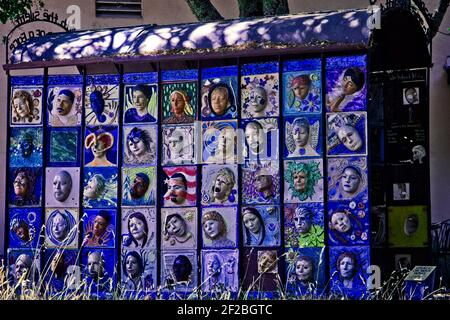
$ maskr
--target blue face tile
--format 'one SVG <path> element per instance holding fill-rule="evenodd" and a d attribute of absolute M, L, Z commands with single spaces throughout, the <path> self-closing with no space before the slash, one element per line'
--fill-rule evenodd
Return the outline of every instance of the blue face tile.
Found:
<path fill-rule="evenodd" d="M 42 166 L 43 142 L 43 133 L 42 128 L 21 127 L 19 128 L 12 128 L 11 130 L 9 151 L 10 161 L 10 167 L 38 167 Z"/>
<path fill-rule="evenodd" d="M 286 118 L 284 125 L 285 138 L 284 151 L 284 157 L 289 159 L 313 157 L 320 157 L 322 154 L 322 119 L 320 115 L 302 115 L 302 116 Z"/>
<path fill-rule="evenodd" d="M 21 207 L 30 206 L 40 206 L 42 197 L 42 168 L 22 168 L 14 168 L 10 169 L 9 198 L 9 202 L 11 206 Z"/>
<path fill-rule="evenodd" d="M 108 209 L 88 209 L 84 211 L 83 220 L 84 218 L 83 227 L 83 247 L 93 247 L 106 248 L 115 246 L 116 234 L 116 210 Z"/>
<path fill-rule="evenodd" d="M 299 247 L 303 248 L 308 247 L 324 247 L 324 204 L 319 202 L 319 203 L 287 204 L 284 207 L 284 219 L 285 226 L 284 230 L 285 234 L 285 247 Z"/>
<path fill-rule="evenodd" d="M 114 272 L 116 261 L 115 249 L 106 249 L 84 248 L 82 252 L 81 269 L 82 267 L 82 277 L 84 285 L 84 292 L 92 299 L 111 299 L 114 291 L 117 278 Z"/>
<path fill-rule="evenodd" d="M 118 158 L 118 128 L 110 126 L 106 127 L 102 126 L 103 127 L 92 127 L 86 128 L 84 141 L 85 155 L 85 167 L 102 167 L 117 166 Z"/>
<path fill-rule="evenodd" d="M 122 292 L 129 293 L 133 292 L 146 294 L 156 290 L 157 274 L 157 251 L 155 250 L 132 249 L 122 251 L 121 276 Z"/>
<path fill-rule="evenodd" d="M 117 196 L 118 198 L 117 181 L 118 177 L 117 168 L 98 167 L 100 168 L 84 168 L 83 189 L 83 207 L 88 208 L 112 208 L 117 206 Z"/>
<path fill-rule="evenodd" d="M 352 113 L 345 113 L 327 114 L 327 156 L 353 155 L 354 156 L 367 154 L 367 114 L 364 112 L 356 112 Z"/>
<path fill-rule="evenodd" d="M 237 230 L 238 216 L 237 207 L 225 206 L 224 207 L 214 206 L 215 207 L 202 208 L 202 216 L 201 220 L 202 232 L 203 248 L 233 248 L 237 246 L 238 240 Z"/>
<path fill-rule="evenodd" d="M 42 224 L 42 212 L 41 208 L 26 208 L 22 209 L 10 209 L 9 216 L 10 221 L 9 228 L 9 248 L 37 248 L 39 241 L 39 235 L 41 230 Z"/>
<path fill-rule="evenodd" d="M 202 250 L 202 267 L 201 271 L 202 277 L 202 290 L 207 293 L 219 296 L 227 292 L 238 292 L 239 288 L 239 275 L 238 271 L 239 261 L 239 250 L 229 250 L 223 249 L 221 250 Z"/>
<path fill-rule="evenodd" d="M 275 247 L 281 245 L 280 207 L 276 206 L 243 206 L 241 214 L 244 246 L 249 246 L 256 247 L 260 246 L 265 247 Z"/>

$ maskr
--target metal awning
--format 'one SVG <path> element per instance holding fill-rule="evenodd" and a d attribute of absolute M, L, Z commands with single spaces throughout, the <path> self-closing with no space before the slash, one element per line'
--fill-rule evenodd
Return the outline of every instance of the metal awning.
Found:
<path fill-rule="evenodd" d="M 307 13 L 242 20 L 235 20 L 162 26 L 139 26 L 57 33 L 30 39 L 14 50 L 10 59 L 11 63 L 4 66 L 5 69 L 16 69 L 89 64 L 89 63 L 110 62 L 119 63 L 143 60 L 157 61 L 175 59 L 197 59 L 200 52 L 203 58 L 218 56 L 223 57 L 231 57 L 253 55 L 266 52 L 283 53 L 360 49 L 368 47 L 371 33 L 366 24 L 371 14 L 364 9 L 327 12 Z"/>

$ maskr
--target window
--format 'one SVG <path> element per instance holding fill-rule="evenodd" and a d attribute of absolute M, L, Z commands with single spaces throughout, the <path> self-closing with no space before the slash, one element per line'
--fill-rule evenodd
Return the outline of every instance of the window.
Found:
<path fill-rule="evenodd" d="M 127 16 L 142 17 L 142 1 L 140 0 L 96 0 L 96 16 Z"/>

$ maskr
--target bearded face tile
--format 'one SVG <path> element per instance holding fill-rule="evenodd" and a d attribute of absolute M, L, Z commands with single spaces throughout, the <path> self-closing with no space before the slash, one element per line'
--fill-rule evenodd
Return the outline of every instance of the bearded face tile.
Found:
<path fill-rule="evenodd" d="M 83 189 L 83 207 L 88 208 L 109 208 L 117 206 L 117 197 L 118 193 L 117 186 L 117 178 L 118 176 L 116 168 L 84 168 Z"/>
<path fill-rule="evenodd" d="M 10 219 L 9 230 L 9 247 L 13 248 L 17 248 L 24 247 L 33 248 L 37 247 L 39 240 L 39 235 L 41 230 L 42 222 L 42 210 L 39 208 L 26 208 L 24 209 L 10 209 L 9 214 Z"/>
<path fill-rule="evenodd" d="M 279 115 L 279 89 L 278 66 L 278 62 L 267 62 L 269 63 L 249 64 L 242 65 L 241 75 L 241 94 L 242 116 L 244 118 L 275 117 Z"/>
<path fill-rule="evenodd" d="M 10 103 L 11 109 L 11 125 L 38 125 L 42 124 L 42 98 L 43 94 L 42 77 L 12 77 L 11 99 Z M 38 85 L 27 85 L 28 80 L 32 81 L 33 78 L 41 81 L 37 81 Z M 19 85 L 13 85 L 16 80 L 22 83 Z"/>
<path fill-rule="evenodd" d="M 123 191 L 122 200 L 122 205 L 127 206 L 138 206 L 155 205 L 156 201 L 156 167 L 134 167 L 132 168 L 122 168 L 122 175 Z"/>
<path fill-rule="evenodd" d="M 202 250 L 202 290 L 211 294 L 219 294 L 226 292 L 237 292 L 239 289 L 239 276 L 238 272 L 239 258 L 239 254 L 238 250 Z"/>
<path fill-rule="evenodd" d="M 172 290 L 189 294 L 196 288 L 198 283 L 197 274 L 197 252 L 194 250 L 185 250 L 181 251 L 163 251 L 161 254 L 161 278 L 160 282 L 164 289 L 172 291 Z"/>
<path fill-rule="evenodd" d="M 367 199 L 359 202 L 353 201 L 329 202 L 328 206 L 329 240 L 330 245 L 369 245 L 369 235 L 370 231 L 369 226 L 369 209 Z"/>
<path fill-rule="evenodd" d="M 278 246 L 281 244 L 280 221 L 280 208 L 277 206 L 244 206 L 241 213 L 243 236 L 243 241 L 245 246 L 250 246 L 255 247 L 259 246 L 270 247 Z"/>
<path fill-rule="evenodd" d="M 197 208 L 165 208 L 161 209 L 162 247 L 164 249 L 192 249 L 197 247 Z"/>
<path fill-rule="evenodd" d="M 237 207 L 210 207 L 202 209 L 202 215 L 201 219 L 203 248 L 232 248 L 237 246 L 237 219 L 238 215 L 237 211 Z"/>
<path fill-rule="evenodd" d="M 232 164 L 237 163 L 238 159 L 237 140 L 237 121 L 227 121 L 215 122 L 209 121 L 211 122 L 202 122 L 202 136 L 203 150 L 202 155 L 203 163 L 212 164 Z"/>
<path fill-rule="evenodd" d="M 133 249 L 156 248 L 156 207 L 149 207 L 147 208 L 132 208 L 128 209 L 122 208 L 122 240 L 121 242 L 123 249 L 129 250 Z"/>
<path fill-rule="evenodd" d="M 30 167 L 38 167 L 42 166 L 43 142 L 43 133 L 42 128 L 19 127 L 21 128 L 12 128 L 11 131 L 9 151 L 10 161 L 9 163 L 10 167 L 19 167 L 23 166 Z"/>
<path fill-rule="evenodd" d="M 308 116 L 304 116 L 292 118 L 286 118 L 284 132 L 285 130 L 285 143 L 284 154 L 285 158 L 319 157 L 322 153 L 322 136 L 321 123 L 322 121 L 321 116 L 309 115 Z"/>
<path fill-rule="evenodd" d="M 285 220 L 285 226 L 284 230 L 285 234 L 285 247 L 324 247 L 324 208 L 323 203 L 305 203 L 303 204 L 285 204 L 284 208 Z"/>
<path fill-rule="evenodd" d="M 85 167 L 101 167 L 116 166 L 118 161 L 117 156 L 118 156 L 117 149 L 117 141 L 118 129 L 115 127 L 94 127 L 90 128 L 86 128 L 84 143 L 85 153 Z"/>
<path fill-rule="evenodd" d="M 303 248 L 301 249 L 291 249 L 287 251 L 285 256 L 287 281 L 286 286 L 287 295 L 293 298 L 306 295 L 314 297 L 319 297 L 324 293 L 325 279 L 325 248 Z"/>
<path fill-rule="evenodd" d="M 79 216 L 78 209 L 62 209 L 53 208 L 51 209 L 46 209 L 46 216 L 45 243 L 47 247 L 54 247 L 77 248 L 78 244 L 78 228 Z"/>
<path fill-rule="evenodd" d="M 237 187 L 237 180 L 238 176 L 237 171 L 237 165 L 210 165 L 202 167 L 202 187 L 201 191 L 202 193 L 201 198 L 202 205 L 213 205 L 211 204 L 230 205 L 237 204 L 239 195 Z"/>
<path fill-rule="evenodd" d="M 197 181 L 196 177 L 197 171 L 197 166 L 185 166 L 183 167 L 167 167 L 163 168 L 163 184 L 162 188 L 163 200 L 163 206 L 168 207 L 175 207 L 196 206 L 196 193 Z"/>
<path fill-rule="evenodd" d="M 328 196 L 329 200 L 353 200 L 357 201 L 363 199 L 367 199 L 368 197 L 367 180 L 368 182 L 367 173 L 367 159 L 364 157 L 352 157 L 350 158 L 338 158 L 328 159 Z"/>
<path fill-rule="evenodd" d="M 259 162 L 260 163 L 252 162 L 248 162 L 242 166 L 243 184 L 243 190 L 242 195 L 244 204 L 277 204 L 280 200 L 280 184 L 279 167 L 278 162 L 269 161 Z"/>
<path fill-rule="evenodd" d="M 10 171 L 10 183 L 9 202 L 11 206 L 23 207 L 26 206 L 38 206 L 41 204 L 42 192 L 42 175 L 41 168 L 11 168 Z"/>
<path fill-rule="evenodd" d="M 284 177 L 284 201 L 288 203 L 317 202 L 323 202 L 323 172 L 322 159 L 312 159 L 310 160 L 302 160 L 284 161 L 284 168 L 285 172 Z"/>
<path fill-rule="evenodd" d="M 279 127 L 277 119 L 273 118 L 266 118 L 264 119 L 244 121 L 242 127 L 244 131 L 245 142 L 244 153 L 244 158 L 251 161 L 262 160 L 267 160 L 278 159 L 279 133 Z"/>
<path fill-rule="evenodd" d="M 156 289 L 157 277 L 157 254 L 156 250 L 132 249 L 130 250 L 122 250 L 121 277 L 122 289 L 124 294 L 132 292 L 141 294 L 150 293 Z"/>
<path fill-rule="evenodd" d="M 194 126 L 188 125 L 175 125 L 171 126 L 162 126 L 162 137 L 163 141 L 162 150 L 162 165 L 172 165 L 195 164 L 196 155 L 194 150 Z"/>
<path fill-rule="evenodd" d="M 49 126 L 58 127 L 78 126 L 81 125 L 82 105 L 83 94 L 82 93 L 82 84 L 77 85 L 57 85 L 49 87 L 47 103 L 48 117 L 48 122 Z"/>
<path fill-rule="evenodd" d="M 364 111 L 357 113 L 349 113 L 327 114 L 327 156 L 353 155 L 354 156 L 367 154 L 367 115 Z"/>
<path fill-rule="evenodd" d="M 202 69 L 202 82 L 201 95 L 202 99 L 201 104 L 201 115 L 202 119 L 225 119 L 236 118 L 237 114 L 237 105 L 238 83 L 237 79 L 238 71 L 237 66 L 228 66 L 226 67 L 208 68 Z"/>
<path fill-rule="evenodd" d="M 84 218 L 83 227 L 83 246 L 88 247 L 97 247 L 101 248 L 114 247 L 115 243 L 116 231 L 116 210 L 110 209 L 88 209 L 84 211 L 83 220 Z"/>
<path fill-rule="evenodd" d="M 88 76 L 85 94 L 85 122 L 87 126 L 108 125 L 118 125 L 119 99 L 119 75 L 97 75 L 95 76 Z"/>
<path fill-rule="evenodd" d="M 80 172 L 80 168 L 71 168 L 68 167 L 64 168 L 46 168 L 46 207 L 79 207 L 79 192 Z"/>
<path fill-rule="evenodd" d="M 321 113 L 322 109 L 322 103 L 321 98 L 322 94 L 321 85 L 321 59 L 306 59 L 304 60 L 294 60 L 286 61 L 283 65 L 283 102 L 284 100 L 283 113 L 286 116 L 293 115 L 297 115 L 301 113 Z"/>
<path fill-rule="evenodd" d="M 124 166 L 153 165 L 155 165 L 157 161 L 157 126 L 148 125 L 146 126 L 128 126 L 123 128 L 123 141 L 124 155 L 123 160 Z"/>
<path fill-rule="evenodd" d="M 366 58 L 365 54 L 360 56 L 336 57 L 327 58 L 326 65 L 326 101 L 327 111 L 331 112 L 348 111 L 353 111 L 366 110 L 366 94 L 367 90 L 366 81 Z"/>
<path fill-rule="evenodd" d="M 129 74 L 124 74 L 124 82 L 126 83 L 124 91 L 125 96 L 124 99 L 124 124 L 137 123 L 155 123 L 157 118 L 158 108 L 158 98 L 157 73 L 131 73 Z"/>

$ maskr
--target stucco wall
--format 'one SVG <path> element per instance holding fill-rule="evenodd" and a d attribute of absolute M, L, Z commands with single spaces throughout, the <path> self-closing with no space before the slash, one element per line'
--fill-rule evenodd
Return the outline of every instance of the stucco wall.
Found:
<path fill-rule="evenodd" d="M 430 112 L 430 141 L 432 218 L 433 222 L 445 220 L 450 218 L 450 167 L 447 162 L 450 157 L 450 87 L 446 80 L 446 74 L 443 68 L 447 55 L 450 55 L 450 37 L 438 33 L 433 42 L 433 60 L 434 66 L 431 73 Z M 81 8 L 81 29 L 148 24 L 155 23 L 160 25 L 167 24 L 192 22 L 197 21 L 184 0 L 143 0 L 143 18 L 95 18 L 95 0 L 44 0 L 46 7 L 55 12 L 61 17 L 67 17 L 66 9 L 69 5 L 76 4 Z M 367 0 L 325 0 L 321 1 L 313 0 L 289 0 L 290 13 L 365 7 L 369 4 Z M 6 165 L 0 165 L 0 256 L 3 249 L 4 231 L 5 171 Z M 237 0 L 212 0 L 221 14 L 226 18 L 236 18 L 238 14 Z M 6 134 L 7 120 L 6 116 L 0 116 L 0 163 L 4 164 L 6 160 Z M 7 84 L 6 74 L 2 68 L 0 74 L 0 102 L 1 114 L 5 115 L 8 104 L 6 96 Z M 440 31 L 445 31 L 450 25 L 450 10 L 448 10 Z M 0 26 L 0 35 L 6 35 L 12 27 L 10 23 Z M 5 48 L 2 44 L 0 52 L 0 61 L 3 65 L 5 59 Z M 427 1 L 430 10 L 434 10 L 438 2 L 437 0 Z M 26 71 L 26 74 L 42 74 L 42 70 Z M 63 70 L 57 72 L 74 72 L 70 67 Z"/>

